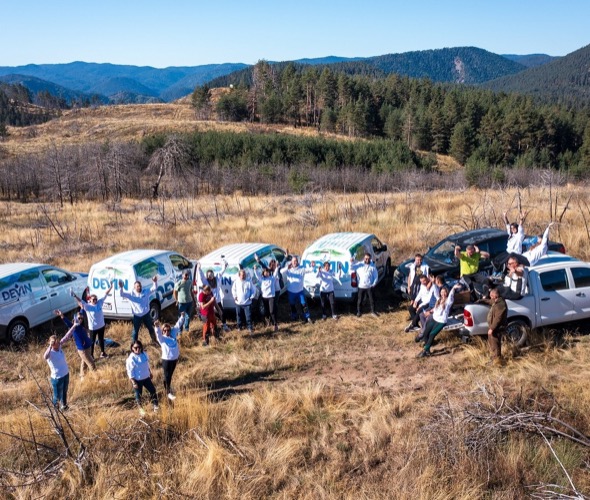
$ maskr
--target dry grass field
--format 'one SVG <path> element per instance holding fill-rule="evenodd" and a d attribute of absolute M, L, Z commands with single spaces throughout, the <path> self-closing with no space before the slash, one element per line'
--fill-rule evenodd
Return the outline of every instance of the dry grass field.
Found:
<path fill-rule="evenodd" d="M 106 335 L 122 344 L 97 363 L 98 370 L 79 380 L 76 348 L 70 344 L 65 348 L 71 371 L 70 410 L 54 422 L 39 390 L 49 395 L 48 368 L 41 356 L 51 326 L 42 327 L 25 347 L 0 347 L 0 487 L 4 498 L 171 498 L 448 499 L 581 498 L 590 491 L 590 389 L 590 341 L 583 324 L 559 333 L 557 344 L 552 333 L 535 336 L 530 346 L 518 352 L 505 345 L 506 367 L 488 367 L 486 346 L 477 340 L 467 345 L 448 333 L 441 336 L 430 359 L 418 360 L 413 335 L 404 333 L 407 314 L 386 286 L 378 289 L 379 318 L 351 316 L 342 304 L 340 320 L 303 325 L 287 322 L 287 304 L 280 304 L 281 329 L 276 335 L 260 324 L 250 340 L 233 330 L 222 342 L 201 348 L 197 321 L 181 340 L 181 358 L 173 381 L 178 397 L 173 406 L 162 402 L 160 413 L 139 417 L 124 369 L 131 324 L 110 323 Z M 375 233 L 391 247 L 394 264 L 453 232 L 483 225 L 501 226 L 501 212 L 516 204 L 516 191 L 466 191 L 353 196 L 339 195 L 246 198 L 239 195 L 158 202 L 127 200 L 119 204 L 82 203 L 72 206 L 0 203 L 1 261 L 44 261 L 75 271 L 87 272 L 91 264 L 113 253 L 132 248 L 171 248 L 194 259 L 228 242 L 271 241 L 300 254 L 312 240 L 328 232 L 357 230 Z M 558 190 L 538 189 L 520 192 L 529 233 L 540 232 L 550 220 L 561 220 L 550 237 L 564 243 L 570 254 L 589 260 L 588 197 L 586 189 L 570 187 Z M 157 389 L 163 390 L 158 348 L 148 348 Z M 318 305 L 312 305 L 312 317 L 318 318 Z"/>

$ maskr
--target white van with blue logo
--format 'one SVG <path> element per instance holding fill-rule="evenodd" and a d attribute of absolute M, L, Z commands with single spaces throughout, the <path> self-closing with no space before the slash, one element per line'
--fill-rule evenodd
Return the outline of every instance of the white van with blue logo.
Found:
<path fill-rule="evenodd" d="M 374 234 L 351 232 L 325 234 L 306 248 L 302 255 L 301 265 L 309 268 L 314 261 L 316 269 L 326 261 L 330 262 L 330 269 L 338 278 L 340 282 L 334 280 L 334 292 L 335 298 L 348 301 L 355 300 L 358 292 L 358 285 L 355 272 L 351 268 L 351 257 L 357 262 L 362 262 L 365 253 L 371 254 L 371 260 L 377 269 L 379 282 L 391 273 L 391 258 L 387 245 L 383 244 Z M 319 298 L 319 283 L 315 273 L 309 273 L 305 275 L 304 286 L 306 293 L 313 298 Z"/>
<path fill-rule="evenodd" d="M 58 308 L 65 313 L 77 308 L 77 303 L 71 295 L 70 290 L 81 297 L 86 286 L 86 274 L 72 273 L 46 264 L 18 263 L 0 265 L 0 338 L 18 343 L 24 340 L 31 328 L 42 324 L 51 320 L 55 317 L 53 311 Z"/>
<path fill-rule="evenodd" d="M 123 287 L 126 292 L 132 292 L 135 281 L 139 281 L 144 289 L 150 289 L 152 285 L 152 277 L 158 276 L 157 289 L 150 298 L 150 313 L 153 320 L 159 319 L 161 310 L 175 303 L 173 292 L 175 284 L 181 278 L 184 271 L 188 270 L 192 276 L 194 263 L 185 257 L 174 251 L 141 249 L 128 251 L 117 254 L 95 264 L 91 267 L 88 277 L 89 293 L 102 298 L 114 280 L 114 292 L 107 296 L 103 304 L 103 310 L 105 318 L 112 319 L 132 319 L 133 315 L 129 299 L 121 297 L 118 283 L 120 279 L 123 283 Z"/>
<path fill-rule="evenodd" d="M 272 259 L 276 260 L 281 268 L 287 264 L 286 260 L 287 254 L 285 250 L 276 245 L 263 243 L 239 243 L 224 246 L 206 255 L 199 260 L 202 272 L 206 274 L 208 270 L 212 270 L 216 275 L 223 270 L 227 261 L 227 267 L 221 276 L 220 283 L 222 293 L 224 309 L 235 309 L 235 302 L 231 290 L 233 281 L 237 278 L 238 273 L 241 268 L 245 269 L 247 274 L 254 284 L 259 288 L 258 280 L 254 271 L 254 265 L 256 264 L 255 253 L 266 266 Z M 283 287 L 283 291 L 287 288 Z"/>

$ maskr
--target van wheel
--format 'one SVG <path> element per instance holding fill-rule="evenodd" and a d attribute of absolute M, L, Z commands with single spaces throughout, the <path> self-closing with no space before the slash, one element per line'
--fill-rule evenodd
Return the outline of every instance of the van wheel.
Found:
<path fill-rule="evenodd" d="M 522 347 L 526 344 L 528 337 L 529 331 L 530 331 L 529 327 L 525 321 L 518 319 L 509 322 L 506 329 L 506 340 L 511 343 L 517 347 Z"/>
<path fill-rule="evenodd" d="M 152 321 L 156 321 L 160 318 L 161 308 L 160 303 L 155 300 L 150 303 L 149 315 L 150 314 Z"/>
<path fill-rule="evenodd" d="M 23 320 L 18 319 L 11 322 L 8 327 L 7 332 L 8 339 L 12 342 L 17 343 L 23 343 L 29 331 L 29 326 L 27 322 Z"/>

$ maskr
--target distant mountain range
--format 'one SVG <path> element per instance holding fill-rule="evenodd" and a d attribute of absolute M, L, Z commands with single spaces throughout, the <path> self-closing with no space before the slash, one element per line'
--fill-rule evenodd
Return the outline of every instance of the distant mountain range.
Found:
<path fill-rule="evenodd" d="M 190 94 L 196 86 L 209 83 L 213 86 L 220 86 L 235 81 L 247 81 L 250 66 L 240 63 L 215 64 L 191 67 L 171 67 L 162 69 L 124 65 L 73 62 L 68 64 L 48 64 L 11 67 L 0 67 L 0 82 L 21 83 L 34 96 L 45 91 L 70 105 L 76 103 L 135 103 L 168 102 Z M 525 83 L 517 85 L 513 82 L 526 82 L 519 75 L 525 76 L 530 71 L 542 71 L 546 67 L 567 63 L 568 57 L 556 58 L 543 54 L 501 56 L 475 47 L 458 47 L 433 50 L 418 51 L 363 58 L 350 58 L 331 56 L 293 61 L 302 65 L 329 65 L 333 69 L 351 74 L 369 74 L 379 77 L 394 73 L 417 78 L 428 78 L 436 82 L 449 82 L 469 84 L 480 84 L 504 90 L 516 85 L 521 92 Z"/>
<path fill-rule="evenodd" d="M 554 59 L 544 65 L 532 67 L 522 72 L 504 77 L 485 83 L 485 87 L 495 91 L 514 92 L 530 95 L 573 107 L 586 106 L 590 105 L 590 44 L 563 57 Z"/>

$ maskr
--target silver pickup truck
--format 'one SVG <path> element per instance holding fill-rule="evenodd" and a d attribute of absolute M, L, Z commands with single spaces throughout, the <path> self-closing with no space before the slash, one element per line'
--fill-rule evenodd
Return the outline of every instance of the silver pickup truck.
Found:
<path fill-rule="evenodd" d="M 583 262 L 570 256 L 557 253 L 551 253 L 541 259 L 526 271 L 527 285 L 525 296 L 517 300 L 507 300 L 508 312 L 507 337 L 518 346 L 523 346 L 531 329 L 590 318 L 590 263 Z M 463 313 L 463 327 L 459 331 L 462 336 L 487 335 L 488 328 L 487 317 L 489 306 L 481 304 L 466 304 Z"/>

